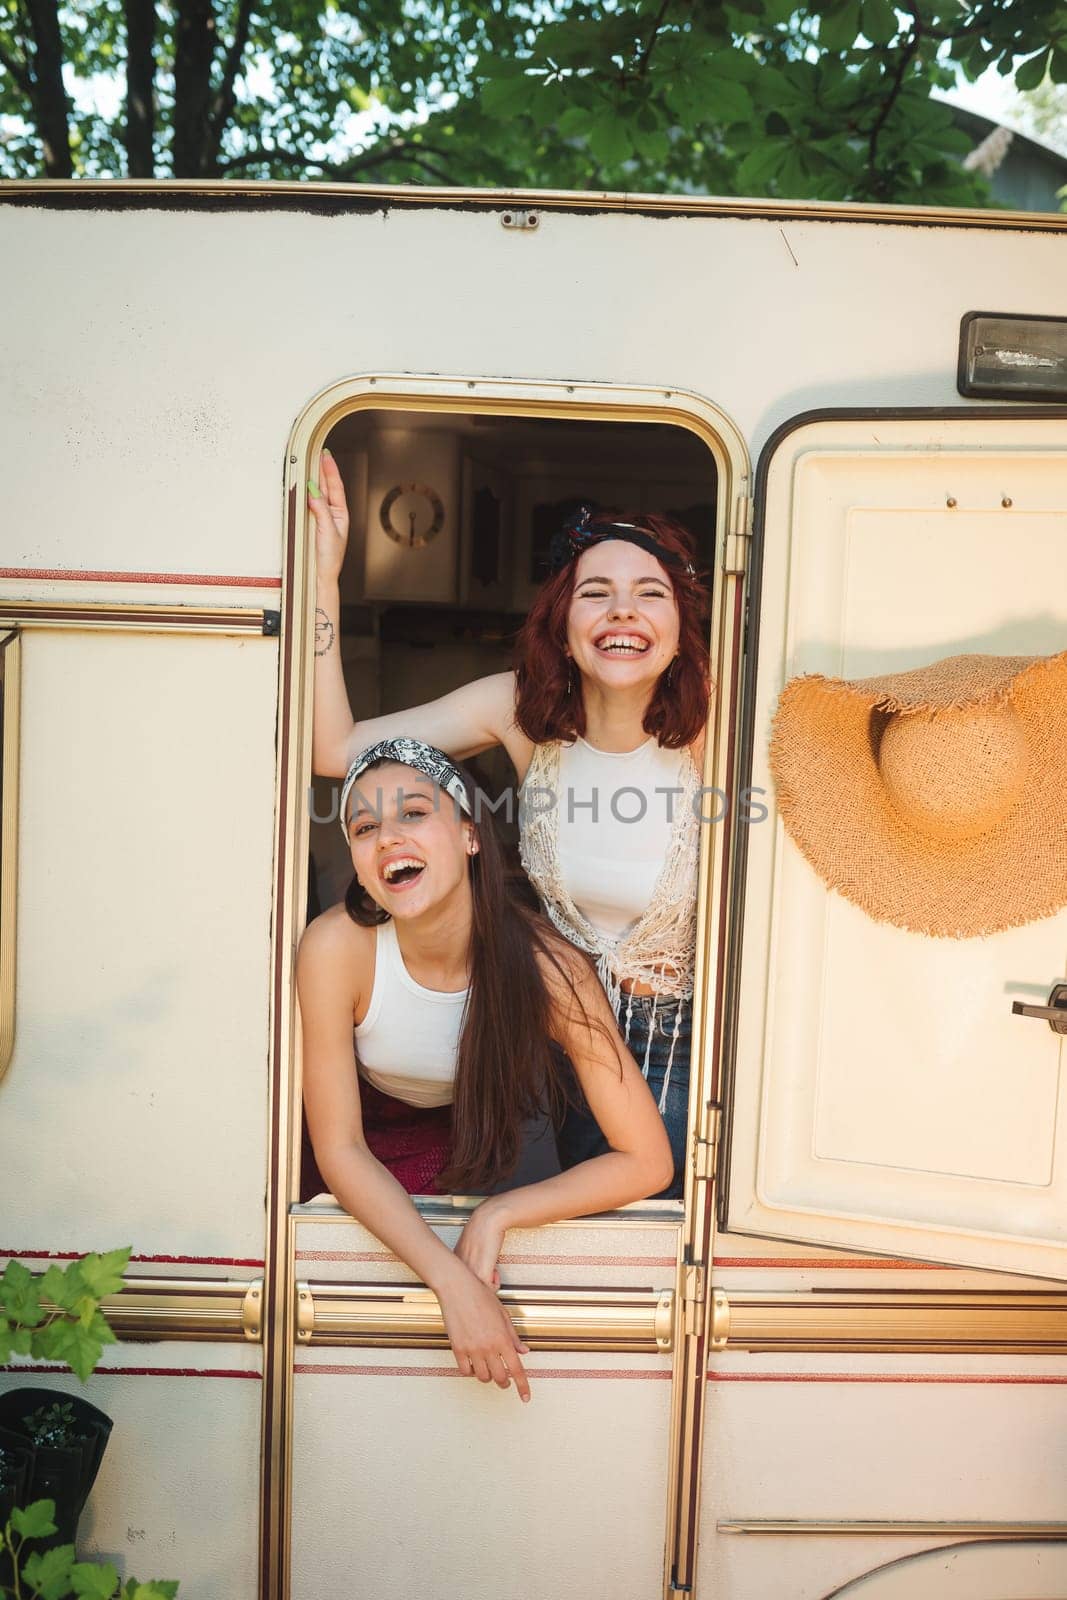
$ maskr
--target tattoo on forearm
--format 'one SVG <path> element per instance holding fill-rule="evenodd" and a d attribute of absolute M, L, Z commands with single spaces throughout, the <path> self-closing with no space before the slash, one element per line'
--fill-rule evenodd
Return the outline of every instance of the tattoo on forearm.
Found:
<path fill-rule="evenodd" d="M 323 656 L 332 649 L 335 638 L 335 632 L 334 625 L 324 609 L 320 607 L 316 609 L 315 630 L 315 656 Z"/>

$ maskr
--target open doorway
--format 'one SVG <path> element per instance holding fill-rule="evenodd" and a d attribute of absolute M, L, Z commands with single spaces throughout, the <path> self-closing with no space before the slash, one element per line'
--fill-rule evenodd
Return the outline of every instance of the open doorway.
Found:
<path fill-rule="evenodd" d="M 718 492 L 716 464 L 707 446 L 692 430 L 670 423 L 359 408 L 336 421 L 326 439 L 342 474 L 351 515 L 351 533 L 341 585 L 341 655 L 351 707 L 357 720 L 402 710 L 513 665 L 514 639 L 547 567 L 548 545 L 565 518 L 582 502 L 598 508 L 667 514 L 687 527 L 695 539 L 700 567 L 712 572 Z M 314 786 L 308 916 L 341 900 L 351 878 L 351 862 L 336 821 L 337 784 L 319 779 Z M 551 1130 L 534 1124 L 511 1183 L 529 1182 L 557 1170 Z M 493 798 L 514 789 L 515 775 L 503 749 L 494 749 L 475 762 L 480 786 Z M 523 891 L 516 817 L 506 806 L 495 813 L 519 893 Z M 317 1193 L 305 1139 L 301 1196 Z"/>

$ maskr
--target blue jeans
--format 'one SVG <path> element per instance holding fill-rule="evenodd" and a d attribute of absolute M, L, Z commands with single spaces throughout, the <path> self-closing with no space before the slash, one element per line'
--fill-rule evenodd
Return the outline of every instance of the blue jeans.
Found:
<path fill-rule="evenodd" d="M 624 996 L 619 1022 L 629 1049 L 640 1068 L 644 1071 L 647 1051 L 647 1081 L 666 1124 L 674 1161 L 674 1175 L 671 1185 L 654 1198 L 682 1198 L 687 1144 L 691 1043 L 691 1001 L 661 996 Z M 556 1136 L 557 1154 L 563 1171 L 610 1149 L 587 1105 L 575 1079 L 569 1084 L 577 1104 L 570 1104 Z M 665 1097 L 663 1091 L 669 1061 L 670 1075 Z M 573 1080 L 573 1069 L 567 1060 L 566 1069 Z"/>

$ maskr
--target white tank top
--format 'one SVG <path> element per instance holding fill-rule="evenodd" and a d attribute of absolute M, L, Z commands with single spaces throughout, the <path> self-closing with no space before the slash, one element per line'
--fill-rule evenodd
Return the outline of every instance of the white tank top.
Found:
<path fill-rule="evenodd" d="M 377 1089 L 417 1107 L 436 1107 L 452 1103 L 458 1047 L 468 991 L 442 992 L 425 988 L 413 979 L 404 964 L 392 919 L 376 927 L 375 969 L 371 998 L 364 1020 L 355 1027 L 356 1051 L 361 1071 Z"/>
<path fill-rule="evenodd" d="M 598 933 L 614 941 L 625 937 L 649 905 L 663 867 L 685 785 L 689 758 L 687 750 L 664 749 L 651 737 L 636 750 L 621 753 L 600 751 L 581 738 L 560 748 L 558 812 L 558 853 L 562 882 L 573 903 Z"/>

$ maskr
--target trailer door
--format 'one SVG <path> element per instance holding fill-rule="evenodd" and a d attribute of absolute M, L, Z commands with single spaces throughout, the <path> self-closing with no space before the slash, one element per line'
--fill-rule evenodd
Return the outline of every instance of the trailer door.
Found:
<path fill-rule="evenodd" d="M 816 672 L 853 678 L 910 669 L 957 653 L 1050 654 L 1067 648 L 1067 450 L 1056 414 L 985 409 L 938 416 L 826 416 L 781 430 L 761 461 L 759 519 L 763 569 L 754 574 L 741 782 L 768 791 L 768 819 L 739 828 L 733 924 L 732 997 L 725 1024 L 730 1112 L 720 1220 L 731 1231 L 1047 1276 L 1063 1276 L 1067 1259 L 1067 1040 L 1046 1021 L 1013 1014 L 1012 1002 L 1047 1006 L 1055 985 L 1067 981 L 1067 912 L 981 939 L 933 938 L 875 921 L 826 886 L 802 857 L 776 817 L 767 754 L 772 716 L 783 684 L 796 674 Z"/>

